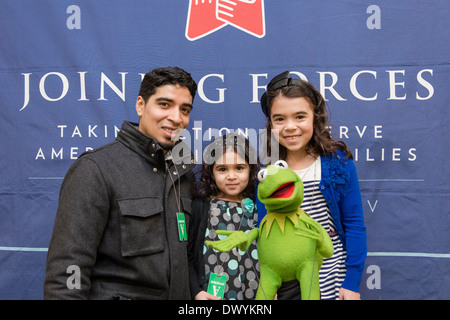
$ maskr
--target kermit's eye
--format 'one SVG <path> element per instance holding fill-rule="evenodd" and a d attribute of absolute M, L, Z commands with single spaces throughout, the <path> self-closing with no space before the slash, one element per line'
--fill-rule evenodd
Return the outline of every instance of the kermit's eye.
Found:
<path fill-rule="evenodd" d="M 274 165 L 276 167 L 282 169 L 287 169 L 288 167 L 288 166 L 287 162 L 286 162 L 282 160 L 279 160 L 275 162 Z"/>
<path fill-rule="evenodd" d="M 265 179 L 267 174 L 267 170 L 265 169 L 263 169 L 259 171 L 257 175 L 258 180 L 261 182 L 263 182 Z"/>

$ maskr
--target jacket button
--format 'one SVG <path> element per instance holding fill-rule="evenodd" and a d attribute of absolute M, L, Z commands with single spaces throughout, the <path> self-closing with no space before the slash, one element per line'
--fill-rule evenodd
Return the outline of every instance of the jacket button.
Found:
<path fill-rule="evenodd" d="M 152 152 L 151 157 L 155 157 L 155 154 L 153 153 Z"/>
<path fill-rule="evenodd" d="M 184 165 L 181 166 L 183 167 L 181 168 L 186 169 L 186 166 Z"/>
<path fill-rule="evenodd" d="M 175 171 L 174 170 L 173 175 L 177 175 L 177 172 Z"/>
<path fill-rule="evenodd" d="M 157 172 L 157 168 L 153 168 L 153 172 Z"/>

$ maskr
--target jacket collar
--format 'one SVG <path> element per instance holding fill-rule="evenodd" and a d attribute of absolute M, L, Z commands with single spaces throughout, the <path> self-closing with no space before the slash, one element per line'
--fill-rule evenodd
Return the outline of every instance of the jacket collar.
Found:
<path fill-rule="evenodd" d="M 164 151 L 156 139 L 146 135 L 138 130 L 138 123 L 124 121 L 116 139 L 130 149 L 149 161 L 153 165 L 159 168 L 165 168 L 165 156 Z M 194 163 L 192 153 L 187 145 L 182 142 L 177 142 L 176 145 L 173 150 L 180 150 L 180 145 L 183 151 L 181 160 L 183 163 L 192 164 Z M 186 149 L 190 152 L 185 152 Z"/>

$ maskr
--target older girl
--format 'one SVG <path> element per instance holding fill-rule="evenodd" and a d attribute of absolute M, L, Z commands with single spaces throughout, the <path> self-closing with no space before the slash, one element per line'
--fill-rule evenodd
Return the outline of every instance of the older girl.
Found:
<path fill-rule="evenodd" d="M 286 161 L 291 169 L 297 172 L 304 183 L 304 201 L 301 208 L 317 221 L 328 231 L 334 246 L 334 255 L 330 258 L 324 259 L 320 272 L 321 299 L 360 299 L 359 289 L 367 251 L 366 244 L 366 235 L 359 184 L 352 154 L 344 142 L 333 140 L 328 129 L 328 118 L 324 98 L 309 82 L 290 78 L 288 70 L 272 79 L 261 99 L 261 107 L 267 119 L 267 131 L 272 132 L 279 143 L 279 158 Z M 297 296 L 298 283 L 282 285 L 278 293 L 278 300 Z M 261 221 L 266 213 L 264 206 L 258 202 L 259 221 Z M 270 137 L 268 133 L 268 156 L 271 156 Z"/>

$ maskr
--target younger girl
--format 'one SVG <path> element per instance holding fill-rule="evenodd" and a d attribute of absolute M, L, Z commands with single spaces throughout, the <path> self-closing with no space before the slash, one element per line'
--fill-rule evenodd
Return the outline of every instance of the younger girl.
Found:
<path fill-rule="evenodd" d="M 240 135 L 228 134 L 218 138 L 207 147 L 202 168 L 200 196 L 194 199 L 192 211 L 193 215 L 190 232 L 189 249 L 189 263 L 191 290 L 192 297 L 198 300 L 216 300 L 221 298 L 207 292 L 209 282 L 217 275 L 226 278 L 224 300 L 234 300 L 253 299 L 257 290 L 259 274 L 259 265 L 257 259 L 256 243 L 254 242 L 245 253 L 236 248 L 228 252 L 219 252 L 204 245 L 205 240 L 219 240 L 223 237 L 216 234 L 216 230 L 236 230 L 247 231 L 256 227 L 258 219 L 254 201 L 256 176 L 258 168 L 256 161 L 256 154 L 246 138 Z"/>
<path fill-rule="evenodd" d="M 308 82 L 290 78 L 288 70 L 272 79 L 261 99 L 261 107 L 268 120 L 266 132 L 272 132 L 279 143 L 279 157 L 287 162 L 290 168 L 297 172 L 304 184 L 304 201 L 300 207 L 328 231 L 334 246 L 334 256 L 324 260 L 319 274 L 322 299 L 360 299 L 359 288 L 362 276 L 367 249 L 362 204 L 357 174 L 352 155 L 344 142 L 333 140 L 328 130 L 328 119 L 325 101 L 319 92 Z M 298 283 L 283 284 L 278 293 L 278 300 L 292 297 L 293 291 L 298 290 Z M 259 222 L 266 213 L 264 206 L 258 202 Z M 268 133 L 267 138 L 268 151 L 266 155 L 271 156 L 270 151 L 275 146 L 270 146 L 271 139 Z M 294 290 L 288 290 L 289 284 Z"/>

